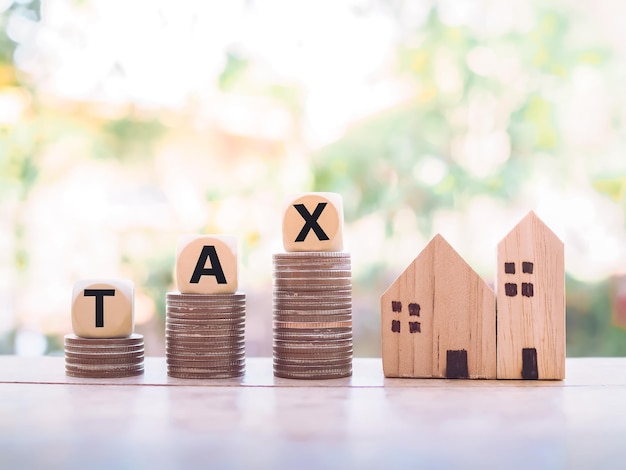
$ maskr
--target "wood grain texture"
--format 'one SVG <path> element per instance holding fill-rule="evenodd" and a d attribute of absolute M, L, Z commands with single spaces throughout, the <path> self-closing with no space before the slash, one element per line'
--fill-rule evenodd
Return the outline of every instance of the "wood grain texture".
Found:
<path fill-rule="evenodd" d="M 496 378 L 496 346 L 495 297 L 493 292 L 441 235 L 437 235 L 433 239 L 381 297 L 382 343 L 383 369 L 386 377 L 447 377 L 447 365 L 448 351 L 466 351 L 468 377 L 473 378 Z M 419 316 L 411 314 L 411 304 L 419 306 Z M 419 322 L 419 332 L 410 329 L 410 323 Z M 392 322 L 399 322 L 400 331 L 394 331 Z"/>
<path fill-rule="evenodd" d="M 561 380 L 565 378 L 565 296 L 564 273 L 564 244 L 532 211 L 498 244 L 497 297 L 497 378 L 502 379 L 520 379 L 524 376 L 547 380 Z M 532 363 L 536 359 L 536 371 L 532 370 Z M 536 349 L 536 358 L 531 350 Z"/>

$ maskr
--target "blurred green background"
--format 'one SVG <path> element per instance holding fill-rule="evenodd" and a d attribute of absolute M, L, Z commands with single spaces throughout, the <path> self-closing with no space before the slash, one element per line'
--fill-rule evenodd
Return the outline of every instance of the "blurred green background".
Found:
<path fill-rule="evenodd" d="M 147 355 L 164 355 L 164 293 L 172 289 L 177 238 L 186 233 L 233 233 L 240 238 L 240 287 L 248 296 L 247 354 L 271 356 L 271 253 L 281 252 L 281 211 L 288 194 L 313 190 L 338 192 L 344 197 L 346 249 L 352 253 L 355 356 L 380 355 L 379 296 L 439 231 L 487 281 L 494 281 L 496 244 L 529 210 L 533 210 L 566 242 L 568 356 L 626 355 L 626 131 L 626 31 L 621 24 L 626 4 L 607 1 L 404 1 L 400 0 L 177 2 L 69 0 L 48 1 L 0 0 L 0 353 L 29 355 L 62 353 L 62 336 L 71 330 L 69 310 L 72 285 L 78 278 L 123 277 L 135 281 L 137 330 L 145 335 Z"/>

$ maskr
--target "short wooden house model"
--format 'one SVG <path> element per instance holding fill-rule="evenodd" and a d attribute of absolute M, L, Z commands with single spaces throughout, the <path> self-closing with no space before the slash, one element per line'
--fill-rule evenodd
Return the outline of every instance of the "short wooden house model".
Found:
<path fill-rule="evenodd" d="M 448 243 L 441 235 L 437 234 L 381 297 L 383 366 L 385 377 L 442 378 L 496 378 L 496 331 L 495 294 L 478 275 Z"/>

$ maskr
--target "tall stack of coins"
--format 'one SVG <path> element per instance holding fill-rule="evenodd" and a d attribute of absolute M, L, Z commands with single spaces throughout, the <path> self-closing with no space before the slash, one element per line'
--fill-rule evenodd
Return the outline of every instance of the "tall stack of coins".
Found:
<path fill-rule="evenodd" d="M 274 294 L 273 299 L 273 356 L 274 374 L 279 377 L 305 379 L 339 378 L 352 375 L 352 348 L 351 259 L 349 254 L 340 252 L 294 252 L 273 255 Z"/>
<path fill-rule="evenodd" d="M 274 375 L 287 378 L 306 379 L 338 378 L 352 375 L 352 318 L 351 259 L 349 254 L 343 252 L 343 205 L 341 196 L 334 193 L 304 193 L 291 198 L 286 205 L 283 215 L 283 245 L 287 253 L 273 255 L 273 275 L 274 283 L 273 306 L 273 359 Z"/>
<path fill-rule="evenodd" d="M 168 293 L 166 301 L 166 355 L 168 375 L 179 378 L 201 379 L 224 378 L 242 376 L 245 370 L 245 346 L 244 342 L 245 324 L 245 293 L 223 294 L 196 294 Z"/>
<path fill-rule="evenodd" d="M 176 378 L 193 379 L 211 379 L 237 377 L 245 373 L 245 347 L 244 342 L 246 302 L 245 294 L 237 291 L 237 242 L 235 237 L 220 235 L 193 235 L 181 238 L 176 262 L 176 279 L 179 292 L 168 293 L 166 299 L 166 355 L 168 375 Z"/>
<path fill-rule="evenodd" d="M 86 378 L 114 378 L 141 375 L 144 371 L 144 343 L 142 335 L 136 334 L 123 338 L 82 338 L 73 334 L 69 334 L 64 337 L 66 372 L 67 376 Z"/>
<path fill-rule="evenodd" d="M 144 339 L 142 335 L 134 333 L 134 285 L 130 280 L 116 279 L 84 279 L 76 282 L 73 289 L 71 314 L 73 334 L 65 335 L 64 341 L 66 372 L 68 376 L 87 378 L 114 378 L 141 375 L 144 371 Z"/>

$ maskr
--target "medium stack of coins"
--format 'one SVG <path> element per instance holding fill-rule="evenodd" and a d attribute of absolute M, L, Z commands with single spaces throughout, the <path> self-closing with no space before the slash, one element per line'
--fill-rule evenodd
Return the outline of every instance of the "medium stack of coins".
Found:
<path fill-rule="evenodd" d="M 273 354 L 274 374 L 279 377 L 303 379 L 324 379 L 350 376 L 352 372 L 352 315 L 351 258 L 347 252 L 293 252 L 273 255 L 274 292 L 273 297 Z"/>
<path fill-rule="evenodd" d="M 133 333 L 130 337 L 114 338 L 83 338 L 73 334 L 69 334 L 64 337 L 66 372 L 68 376 L 84 378 L 115 378 L 141 375 L 144 371 L 144 346 L 143 335 Z"/>
<path fill-rule="evenodd" d="M 245 293 L 204 294 L 168 293 L 166 300 L 166 351 L 168 375 L 178 378 L 195 379 L 208 379 L 238 377 L 245 373 L 245 346 L 244 342 L 245 322 Z"/>

